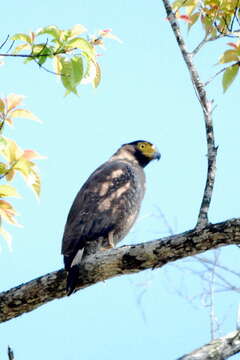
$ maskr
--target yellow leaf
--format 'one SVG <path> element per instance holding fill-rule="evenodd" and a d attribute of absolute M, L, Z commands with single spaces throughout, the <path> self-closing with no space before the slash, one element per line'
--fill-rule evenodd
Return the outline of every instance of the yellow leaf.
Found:
<path fill-rule="evenodd" d="M 71 28 L 70 31 L 70 36 L 73 37 L 81 34 L 87 31 L 87 30 L 84 26 L 80 24 L 77 24 Z"/>
<path fill-rule="evenodd" d="M 93 81 L 93 86 L 94 88 L 98 87 L 99 84 L 101 80 L 101 71 L 100 67 L 98 63 L 94 64 L 96 65 L 96 73 L 95 77 Z"/>
<path fill-rule="evenodd" d="M 12 113 L 8 114 L 12 117 L 15 118 L 21 117 L 19 118 L 25 118 L 36 121 L 41 123 L 40 119 L 36 116 L 30 111 L 25 109 L 17 109 L 10 112 Z"/>
<path fill-rule="evenodd" d="M 0 216 L 6 221 L 10 224 L 13 225 L 20 227 L 22 226 L 17 222 L 17 221 L 14 216 L 15 216 L 15 212 L 13 215 L 12 212 L 7 210 L 8 209 L 4 209 L 0 208 Z"/>
<path fill-rule="evenodd" d="M 6 241 L 10 251 L 12 251 L 12 238 L 9 232 L 7 232 L 1 225 L 0 229 L 0 233 L 2 236 Z"/>
<path fill-rule="evenodd" d="M 5 104 L 3 100 L 3 99 L 0 98 L 0 112 L 4 112 L 5 108 Z"/>
<path fill-rule="evenodd" d="M 21 44 L 15 47 L 13 51 L 13 54 L 17 54 L 23 50 L 30 50 L 31 48 L 31 46 L 27 43 L 23 43 L 25 44 Z"/>
<path fill-rule="evenodd" d="M 7 181 L 11 181 L 13 178 L 15 174 L 15 171 L 13 169 L 9 170 L 6 174 L 5 177 Z"/>
<path fill-rule="evenodd" d="M 30 176 L 31 176 L 31 180 L 29 181 L 29 185 L 30 185 L 37 196 L 39 197 L 41 190 L 41 182 L 39 174 L 34 170 L 32 168 L 32 172 Z"/>
<path fill-rule="evenodd" d="M 224 52 L 221 56 L 219 60 L 219 63 L 222 64 L 234 61 L 238 61 L 239 60 L 236 50 L 228 50 Z"/>
<path fill-rule="evenodd" d="M 11 164 L 21 157 L 23 155 L 23 151 L 22 150 L 16 143 L 16 142 L 8 138 L 4 138 L 6 137 L 3 138 L 6 144 L 5 146 L 0 149 L 0 154 L 4 156 L 10 164 Z"/>
<path fill-rule="evenodd" d="M 14 166 L 14 169 L 19 171 L 26 177 L 28 177 L 31 172 L 31 169 L 34 165 L 34 163 L 29 161 L 30 160 L 25 159 L 23 155 L 16 163 Z"/>
<path fill-rule="evenodd" d="M 19 198 L 21 197 L 20 195 L 15 188 L 9 185 L 5 184 L 4 185 L 0 185 L 0 197 L 15 197 Z"/>
<path fill-rule="evenodd" d="M 22 103 L 22 102 L 24 98 L 24 96 L 23 95 L 11 94 L 6 97 L 7 109 L 7 111 L 9 111 L 13 109 Z"/>

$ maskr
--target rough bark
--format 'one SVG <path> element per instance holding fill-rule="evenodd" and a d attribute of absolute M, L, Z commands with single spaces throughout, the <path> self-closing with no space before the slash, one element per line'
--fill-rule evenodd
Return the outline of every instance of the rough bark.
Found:
<path fill-rule="evenodd" d="M 237 353 L 240 351 L 240 331 L 235 331 L 220 338 L 214 340 L 200 348 L 188 354 L 183 356 L 176 360 L 224 360 Z"/>
<path fill-rule="evenodd" d="M 77 291 L 101 281 L 120 275 L 135 273 L 144 270 L 158 268 L 170 262 L 201 253 L 207 250 L 230 244 L 240 244 L 240 218 L 237 218 L 215 224 L 211 224 L 202 229 L 195 229 L 176 235 L 144 243 L 131 246 L 125 246 L 118 248 L 97 253 L 86 258 L 82 265 L 77 286 Z M 44 275 L 27 283 L 20 285 L 5 292 L 0 293 L 0 322 L 4 322 L 36 308 L 52 300 L 66 296 L 65 288 L 66 282 L 66 272 L 63 269 Z"/>

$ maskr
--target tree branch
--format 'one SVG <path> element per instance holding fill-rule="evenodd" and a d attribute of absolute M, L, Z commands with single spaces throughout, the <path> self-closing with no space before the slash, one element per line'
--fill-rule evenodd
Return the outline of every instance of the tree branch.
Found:
<path fill-rule="evenodd" d="M 197 229 L 192 230 L 176 235 L 144 243 L 131 246 L 125 246 L 118 248 L 97 253 L 86 258 L 82 265 L 77 286 L 77 290 L 83 289 L 98 282 L 103 281 L 116 276 L 135 273 L 143 270 L 159 268 L 167 263 L 189 256 L 192 256 L 203 252 L 207 250 L 230 244 L 240 244 L 240 218 L 215 224 L 211 224 L 201 230 Z M 65 285 L 66 287 L 66 273 L 62 268 L 60 270 L 47 274 L 24 284 L 20 285 L 5 292 L 0 293 L 0 322 L 4 322 L 27 312 L 31 311 L 44 304 L 52 300 L 66 296 Z"/>
<path fill-rule="evenodd" d="M 240 331 L 235 331 L 220 338 L 216 339 L 212 341 L 208 344 L 194 351 L 189 354 L 183 356 L 176 360 L 224 360 L 237 353 L 240 352 Z"/>
<path fill-rule="evenodd" d="M 201 205 L 200 208 L 197 223 L 197 228 L 202 228 L 208 224 L 208 211 L 210 206 L 215 179 L 216 167 L 216 161 L 217 149 L 215 145 L 213 126 L 212 119 L 211 101 L 208 100 L 204 86 L 200 79 L 199 75 L 195 66 L 192 60 L 192 54 L 187 51 L 186 45 L 183 38 L 174 12 L 168 0 L 162 0 L 164 4 L 168 19 L 171 25 L 172 29 L 185 62 L 189 71 L 194 88 L 196 94 L 202 108 L 205 122 L 205 126 L 207 143 L 207 149 L 208 165 L 207 178 Z"/>

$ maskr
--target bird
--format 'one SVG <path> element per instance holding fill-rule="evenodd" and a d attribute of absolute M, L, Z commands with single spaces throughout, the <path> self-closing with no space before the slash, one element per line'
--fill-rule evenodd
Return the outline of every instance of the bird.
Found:
<path fill-rule="evenodd" d="M 64 265 L 67 272 L 67 284 L 66 289 L 67 295 L 71 295 L 75 290 L 76 285 L 78 278 L 80 265 L 83 258 L 98 251 L 112 248 L 125 237 L 133 225 L 139 213 L 145 190 L 145 176 L 144 169 L 152 160 L 157 159 L 159 160 L 161 156 L 156 146 L 150 142 L 143 140 L 138 140 L 124 144 L 104 163 L 95 170 L 86 181 L 80 190 L 77 194 L 69 212 L 64 230 L 61 251 L 64 257 Z"/>

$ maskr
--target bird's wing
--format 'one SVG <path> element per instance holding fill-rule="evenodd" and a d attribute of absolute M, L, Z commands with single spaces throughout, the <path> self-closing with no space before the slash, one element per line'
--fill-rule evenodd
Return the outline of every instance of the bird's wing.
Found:
<path fill-rule="evenodd" d="M 136 180 L 134 170 L 125 161 L 108 161 L 102 165 L 89 177 L 77 195 L 70 210 L 64 232 L 62 246 L 62 253 L 66 256 L 74 257 L 78 250 L 83 248 L 86 242 L 90 240 L 94 240 L 100 237 L 105 237 L 111 230 L 112 232 L 122 216 L 127 216 L 127 210 L 131 205 L 126 195 L 135 185 Z"/>

